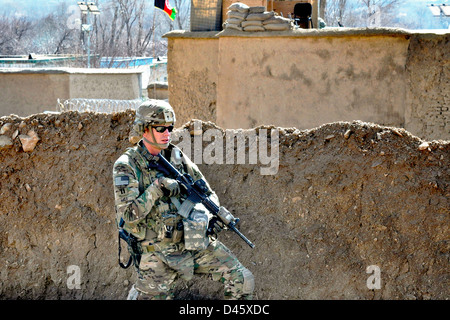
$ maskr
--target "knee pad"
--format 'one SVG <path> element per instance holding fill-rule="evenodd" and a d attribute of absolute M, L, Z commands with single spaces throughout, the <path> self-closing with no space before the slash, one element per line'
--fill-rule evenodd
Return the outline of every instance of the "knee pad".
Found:
<path fill-rule="evenodd" d="M 242 290 L 243 294 L 249 294 L 253 293 L 255 286 L 254 276 L 251 271 L 246 268 L 244 268 L 242 272 L 243 278 L 243 288 Z"/>

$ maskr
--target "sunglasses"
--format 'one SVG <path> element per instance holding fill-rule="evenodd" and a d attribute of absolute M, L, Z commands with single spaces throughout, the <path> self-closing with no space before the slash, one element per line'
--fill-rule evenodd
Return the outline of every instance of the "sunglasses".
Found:
<path fill-rule="evenodd" d="M 168 126 L 153 126 L 154 129 L 159 133 L 163 133 L 167 130 L 169 131 L 167 132 L 172 132 L 174 128 L 174 126 L 172 125 Z"/>

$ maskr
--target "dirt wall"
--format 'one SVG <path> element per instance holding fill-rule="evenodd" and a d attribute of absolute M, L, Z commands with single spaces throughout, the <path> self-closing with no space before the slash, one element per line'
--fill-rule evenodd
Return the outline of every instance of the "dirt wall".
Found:
<path fill-rule="evenodd" d="M 448 265 L 449 261 L 449 141 L 423 141 L 404 130 L 355 121 L 332 123 L 308 130 L 279 127 L 279 168 L 275 175 L 260 175 L 260 164 L 199 164 L 201 169 L 225 206 L 241 219 L 240 228 L 257 246 L 252 250 L 235 235 L 229 232 L 221 233 L 220 238 L 256 276 L 256 299 L 449 299 Z M 121 269 L 117 263 L 117 233 L 114 222 L 112 179 L 112 164 L 129 145 L 128 134 L 134 113 L 130 111 L 114 114 L 81 113 L 39 114 L 25 118 L 13 117 L 0 117 L 0 128 L 9 123 L 1 136 L 11 139 L 12 145 L 3 143 L 0 152 L 0 299 L 124 299 L 134 279 L 133 271 Z M 221 286 L 206 278 L 201 278 L 178 285 L 178 298 L 213 299 L 222 297 Z M 380 271 L 381 289 L 368 289 L 367 282 L 371 274 L 365 271 L 370 266 L 377 266 Z M 33 151 L 24 152 L 20 139 L 33 129 L 39 139 Z M 77 266 L 81 272 L 79 289 L 72 288 L 70 266 Z M 221 130 L 212 123 L 203 123 L 203 130 L 214 128 Z M 185 126 L 194 133 L 192 121 Z"/>

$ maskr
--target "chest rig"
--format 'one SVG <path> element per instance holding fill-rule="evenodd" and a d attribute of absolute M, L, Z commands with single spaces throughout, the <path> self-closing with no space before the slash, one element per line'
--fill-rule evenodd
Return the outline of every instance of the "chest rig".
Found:
<path fill-rule="evenodd" d="M 146 240 L 176 243 L 180 242 L 183 237 L 183 224 L 180 217 L 177 213 L 177 205 L 173 202 L 178 202 L 178 199 L 171 198 L 163 196 L 156 201 L 154 206 L 143 223 L 143 227 L 152 231 L 146 233 Z M 150 184 L 160 177 L 170 177 L 170 173 L 158 163 L 158 157 L 150 154 L 140 140 L 136 147 L 127 149 L 126 153 L 129 157 L 131 165 L 135 167 L 136 177 L 139 183 L 139 196 L 143 193 Z M 181 158 L 181 152 L 172 145 L 168 148 L 162 151 L 164 156 L 170 159 L 172 154 Z M 176 161 L 180 164 L 177 165 L 178 169 L 187 172 L 187 167 L 180 161 Z"/>

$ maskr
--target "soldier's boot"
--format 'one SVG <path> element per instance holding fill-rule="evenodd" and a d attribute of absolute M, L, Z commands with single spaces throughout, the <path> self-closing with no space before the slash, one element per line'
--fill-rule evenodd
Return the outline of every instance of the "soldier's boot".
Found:
<path fill-rule="evenodd" d="M 134 285 L 133 285 L 130 290 L 127 297 L 127 300 L 137 300 L 137 299 L 139 295 L 139 291 L 137 291 Z"/>

